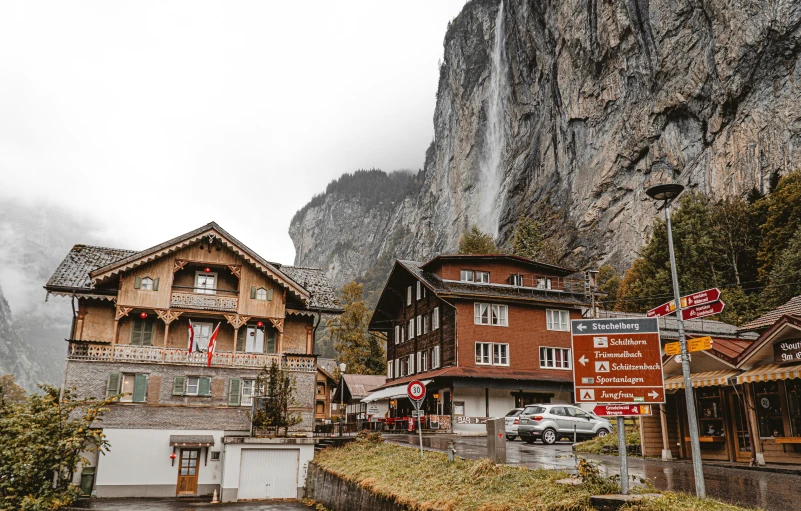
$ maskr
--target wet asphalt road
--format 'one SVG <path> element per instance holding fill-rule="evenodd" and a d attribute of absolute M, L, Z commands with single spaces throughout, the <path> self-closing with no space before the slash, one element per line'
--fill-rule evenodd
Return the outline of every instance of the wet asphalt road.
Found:
<path fill-rule="evenodd" d="M 724 501 L 749 507 L 758 507 L 771 511 L 796 511 L 801 509 L 801 476 L 734 468 L 705 465 L 704 471 L 708 496 Z M 645 479 L 658 489 L 690 493 L 694 493 L 694 478 L 691 464 L 687 462 L 668 462 L 629 456 L 628 461 L 630 475 Z M 507 443 L 507 463 L 534 468 L 559 469 L 574 473 L 576 461 L 570 443 L 560 443 L 548 446 L 541 443 L 529 444 L 517 440 Z M 472 459 L 486 457 L 486 437 L 463 437 L 450 435 L 422 437 L 424 448 L 446 451 L 448 441 L 454 441 L 457 455 Z M 619 474 L 619 464 L 615 456 L 580 455 L 596 461 L 607 475 Z M 419 446 L 417 435 L 394 435 L 385 437 L 389 441 Z"/>
<path fill-rule="evenodd" d="M 118 499 L 96 499 L 80 502 L 70 509 L 76 510 L 111 511 L 201 511 L 205 510 L 246 511 L 309 511 L 310 508 L 299 502 L 270 501 L 217 504 L 210 504 L 211 498 L 180 498 L 158 499 L 142 498 L 138 499 L 128 498 Z"/>

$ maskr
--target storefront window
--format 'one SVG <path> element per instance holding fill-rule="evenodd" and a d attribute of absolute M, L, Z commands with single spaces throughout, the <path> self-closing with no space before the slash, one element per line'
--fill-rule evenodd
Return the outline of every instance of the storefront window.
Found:
<path fill-rule="evenodd" d="M 724 423 L 721 399 L 719 391 L 716 387 L 703 387 L 696 389 L 695 393 L 697 404 L 700 433 L 701 436 L 724 436 Z"/>
<path fill-rule="evenodd" d="M 755 405 L 758 422 L 759 437 L 779 437 L 783 436 L 783 424 L 779 392 L 779 386 L 778 382 L 773 381 L 771 382 L 754 383 Z"/>
<path fill-rule="evenodd" d="M 790 380 L 785 380 L 789 414 L 789 419 L 791 430 L 791 435 L 796 437 L 801 436 L 801 379 L 792 379 Z"/>

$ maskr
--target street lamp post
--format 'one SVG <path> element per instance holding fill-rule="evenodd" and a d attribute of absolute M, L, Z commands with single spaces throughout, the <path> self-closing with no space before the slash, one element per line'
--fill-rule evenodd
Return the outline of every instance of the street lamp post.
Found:
<path fill-rule="evenodd" d="M 692 385 L 688 351 L 683 321 L 679 287 L 673 241 L 670 213 L 672 203 L 681 193 L 685 189 L 682 185 L 673 183 L 654 186 L 646 190 L 646 194 L 656 200 L 664 201 L 669 254 L 676 316 L 680 346 L 680 353 L 687 408 L 692 459 L 696 493 L 697 497 L 702 498 L 706 496 L 705 484 L 701 456 L 697 415 L 694 398 L 694 393 Z"/>
<path fill-rule="evenodd" d="M 343 436 L 343 421 L 344 399 L 344 386 L 343 388 L 344 380 L 344 376 L 346 368 L 346 364 L 342 361 L 339 365 L 340 373 L 340 422 L 339 420 L 340 437 Z"/>

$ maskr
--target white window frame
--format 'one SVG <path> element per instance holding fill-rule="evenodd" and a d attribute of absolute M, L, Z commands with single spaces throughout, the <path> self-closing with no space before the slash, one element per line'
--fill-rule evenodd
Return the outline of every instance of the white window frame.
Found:
<path fill-rule="evenodd" d="M 423 333 L 422 326 L 422 315 L 418 315 L 416 318 L 416 330 L 418 337 Z"/>
<path fill-rule="evenodd" d="M 266 301 L 267 299 L 267 291 L 265 288 L 261 287 L 256 290 L 255 295 L 255 299 L 257 300 Z"/>
<path fill-rule="evenodd" d="M 422 315 L 422 324 L 423 328 L 422 333 L 427 335 L 428 331 L 428 316 L 429 315 L 426 314 Z"/>
<path fill-rule="evenodd" d="M 412 286 L 408 286 L 407 289 L 407 306 L 410 306 L 412 303 Z"/>
<path fill-rule="evenodd" d="M 521 274 L 511 274 L 509 279 L 510 285 L 517 287 L 524 287 L 524 276 Z"/>
<path fill-rule="evenodd" d="M 418 301 L 422 299 L 422 286 L 420 281 L 417 281 L 416 284 L 416 298 Z"/>
<path fill-rule="evenodd" d="M 408 321 L 407 333 L 408 337 L 409 340 L 414 339 L 415 335 L 415 331 L 414 326 L 415 320 L 416 319 L 412 318 Z"/>
<path fill-rule="evenodd" d="M 395 337 L 394 342 L 395 344 L 399 344 L 400 340 L 400 325 L 396 325 L 395 328 Z"/>
<path fill-rule="evenodd" d="M 419 353 L 421 362 L 417 362 L 420 369 L 420 372 L 424 372 L 428 370 L 428 352 L 429 351 L 425 350 Z"/>
<path fill-rule="evenodd" d="M 400 377 L 402 376 L 400 366 L 400 360 L 398 359 L 394 359 L 394 367 L 395 365 L 394 373 L 398 376 L 396 377 Z"/>
<path fill-rule="evenodd" d="M 432 356 L 431 365 L 432 369 L 438 369 L 440 366 L 440 346 L 436 346 L 432 348 Z"/>
<path fill-rule="evenodd" d="M 189 396 L 197 396 L 199 393 L 199 385 L 200 377 L 194 376 L 186 376 L 186 386 L 185 390 L 184 395 Z M 194 391 L 190 390 L 194 387 Z"/>
<path fill-rule="evenodd" d="M 434 331 L 438 329 L 439 329 L 440 318 L 439 317 L 439 307 L 435 307 L 432 314 L 432 323 L 431 330 Z"/>
<path fill-rule="evenodd" d="M 393 372 L 394 366 L 391 360 L 389 362 L 387 365 L 387 375 L 388 379 L 392 379 L 394 378 L 394 374 Z"/>
<path fill-rule="evenodd" d="M 414 354 L 410 354 L 409 356 L 408 354 L 407 369 L 407 374 L 410 375 L 415 374 L 415 365 Z"/>
<path fill-rule="evenodd" d="M 572 360 L 570 348 L 555 347 L 541 346 L 539 350 L 539 367 L 543 369 L 568 370 L 572 369 Z M 562 358 L 561 362 L 557 362 L 556 352 L 560 352 Z M 561 368 L 556 364 L 561 363 Z"/>
<path fill-rule="evenodd" d="M 155 280 L 150 277 L 142 277 L 140 283 L 140 290 L 153 290 L 154 281 Z"/>
<path fill-rule="evenodd" d="M 474 302 L 474 324 L 489 326 L 497 326 L 508 327 L 508 306 L 501 304 L 495 304 L 483 302 Z"/>
<path fill-rule="evenodd" d="M 197 271 L 195 274 L 194 285 L 193 292 L 197 294 L 216 294 L 217 286 L 219 285 L 218 274 L 215 272 L 211 272 L 207 273 L 203 271 Z M 214 277 L 214 288 L 209 289 L 204 286 L 201 290 L 201 286 L 199 284 L 199 276 Z"/>
<path fill-rule="evenodd" d="M 421 363 L 421 357 L 422 353 L 423 352 L 419 351 L 416 354 L 416 363 L 415 367 L 416 367 L 418 371 L 416 372 L 421 372 L 423 371 Z"/>
<path fill-rule="evenodd" d="M 475 282 L 475 272 L 472 270 L 460 270 L 460 281 L 463 282 Z"/>
<path fill-rule="evenodd" d="M 488 342 L 475 342 L 475 365 L 492 365 L 492 343 Z"/>
<path fill-rule="evenodd" d="M 546 329 L 552 331 L 570 331 L 570 310 L 552 309 L 546 309 Z"/>
<path fill-rule="evenodd" d="M 509 366 L 510 364 L 509 343 L 493 343 L 492 364 L 502 366 Z"/>
<path fill-rule="evenodd" d="M 490 282 L 490 272 L 486 271 L 476 271 L 475 274 L 475 282 L 478 283 L 484 283 L 489 284 Z"/>
<path fill-rule="evenodd" d="M 552 288 L 552 279 L 549 277 L 538 277 L 536 282 L 536 286 L 538 289 L 542 289 L 551 290 Z"/>
<path fill-rule="evenodd" d="M 252 406 L 253 398 L 255 394 L 255 386 L 256 380 L 252 379 L 241 379 L 240 396 L 240 405 L 249 407 Z"/>

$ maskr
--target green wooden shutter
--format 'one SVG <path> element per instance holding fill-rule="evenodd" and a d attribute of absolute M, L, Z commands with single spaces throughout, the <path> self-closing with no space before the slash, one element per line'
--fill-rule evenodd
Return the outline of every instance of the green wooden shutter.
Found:
<path fill-rule="evenodd" d="M 269 289 L 267 292 L 267 299 L 268 301 L 272 301 L 273 299 L 273 289 Z"/>
<path fill-rule="evenodd" d="M 211 378 L 207 377 L 200 377 L 199 379 L 198 396 L 210 396 L 211 394 L 210 390 Z"/>
<path fill-rule="evenodd" d="M 172 395 L 182 396 L 185 394 L 186 376 L 174 376 Z"/>
<path fill-rule="evenodd" d="M 136 289 L 140 289 L 141 285 L 141 277 L 137 277 L 139 276 L 135 277 L 134 288 Z"/>
<path fill-rule="evenodd" d="M 239 406 L 241 402 L 240 400 L 241 388 L 241 379 L 237 378 L 230 378 L 229 381 L 228 406 Z"/>
<path fill-rule="evenodd" d="M 144 328 L 144 321 L 135 319 L 132 324 L 131 339 L 130 344 L 141 346 L 142 344 Z"/>
<path fill-rule="evenodd" d="M 158 291 L 159 287 L 159 282 L 160 278 L 155 278 L 155 280 L 153 282 L 153 289 L 154 291 Z"/>
<path fill-rule="evenodd" d="M 241 352 L 245 352 L 246 342 L 247 328 L 248 327 L 244 326 L 239 329 L 236 344 L 236 351 Z"/>
<path fill-rule="evenodd" d="M 108 374 L 107 382 L 107 386 L 106 397 L 111 397 L 119 394 L 120 390 L 122 377 L 121 373 L 117 372 L 112 372 Z"/>
<path fill-rule="evenodd" d="M 143 321 L 142 335 L 141 344 L 143 346 L 152 346 L 153 334 L 155 321 Z"/>
<path fill-rule="evenodd" d="M 267 330 L 265 333 L 264 352 L 267 353 L 276 353 L 276 330 Z"/>
<path fill-rule="evenodd" d="M 132 400 L 134 402 L 145 402 L 147 391 L 147 387 L 148 379 L 146 374 L 136 374 L 135 379 L 134 390 Z"/>

